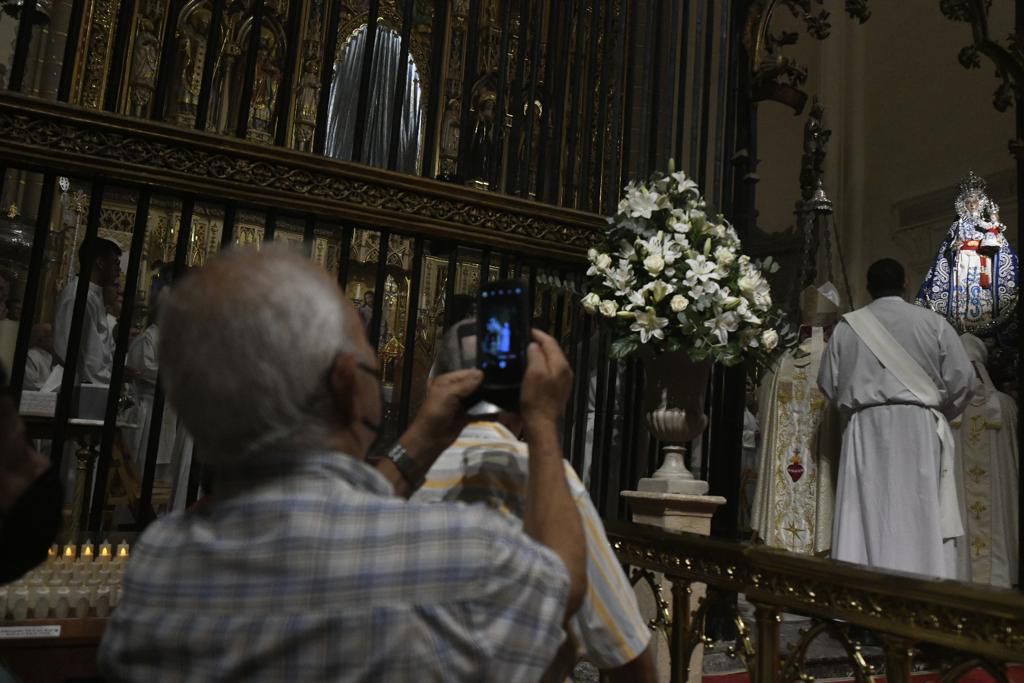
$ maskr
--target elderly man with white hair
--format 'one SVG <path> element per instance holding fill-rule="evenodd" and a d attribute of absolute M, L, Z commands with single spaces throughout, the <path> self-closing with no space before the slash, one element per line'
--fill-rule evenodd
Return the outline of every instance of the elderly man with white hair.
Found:
<path fill-rule="evenodd" d="M 450 373 L 432 380 L 423 407 L 399 442 L 375 468 L 365 462 L 382 420 L 379 371 L 356 311 L 327 273 L 295 255 L 272 249 L 261 252 L 234 252 L 185 277 L 162 306 L 160 352 L 169 400 L 194 438 L 197 457 L 215 472 L 213 494 L 189 511 L 170 514 L 151 525 L 137 543 L 125 577 L 123 597 L 106 630 L 99 657 L 102 671 L 110 680 L 239 681 L 537 681 L 562 645 L 563 624 L 575 613 L 586 591 L 585 544 L 580 519 L 565 482 L 556 426 L 571 386 L 571 372 L 554 339 L 536 332 L 520 397 L 532 469 L 530 501 L 523 532 L 489 510 L 458 504 L 422 504 L 406 501 L 431 465 L 467 423 L 463 405 L 482 380 L 476 369 Z"/>

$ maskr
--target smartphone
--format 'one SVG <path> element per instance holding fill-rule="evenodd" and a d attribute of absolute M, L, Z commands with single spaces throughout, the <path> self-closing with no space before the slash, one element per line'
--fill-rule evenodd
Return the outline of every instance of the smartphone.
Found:
<path fill-rule="evenodd" d="M 508 411 L 518 411 L 519 390 L 526 369 L 527 359 L 527 348 L 531 340 L 528 284 L 520 280 L 500 280 L 481 286 L 477 311 L 477 366 L 484 374 L 480 392 L 482 400 L 488 401 Z"/>

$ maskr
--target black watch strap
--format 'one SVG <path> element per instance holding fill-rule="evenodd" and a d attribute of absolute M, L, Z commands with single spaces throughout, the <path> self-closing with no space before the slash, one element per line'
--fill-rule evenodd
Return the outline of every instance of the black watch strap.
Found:
<path fill-rule="evenodd" d="M 414 491 L 421 487 L 425 480 L 425 473 L 417 462 L 413 459 L 405 448 L 400 443 L 396 443 L 387 453 L 387 458 L 391 460 L 402 477 L 410 487 L 410 491 Z"/>

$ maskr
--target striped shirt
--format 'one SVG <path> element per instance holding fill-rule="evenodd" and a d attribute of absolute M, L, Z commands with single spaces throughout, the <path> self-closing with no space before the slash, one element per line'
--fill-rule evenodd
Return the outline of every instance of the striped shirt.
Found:
<path fill-rule="evenodd" d="M 362 462 L 340 453 L 310 454 L 245 483 L 242 492 L 183 513 L 173 513 L 150 525 L 134 549 L 125 578 L 123 596 L 107 627 L 98 658 L 104 676 L 116 681 L 537 681 L 561 645 L 569 581 L 565 564 L 550 550 L 527 537 L 515 525 L 485 509 L 461 504 L 431 505 L 398 499 L 384 477 Z"/>
<path fill-rule="evenodd" d="M 587 543 L 588 590 L 582 606 L 570 621 L 570 626 L 581 645 L 583 655 L 601 669 L 615 668 L 633 660 L 646 649 L 652 634 L 640 614 L 634 592 L 607 540 L 601 520 L 586 490 L 567 462 L 565 466 L 567 483 L 581 517 Z M 501 424 L 486 422 L 476 422 L 467 427 L 453 445 L 441 455 L 429 471 L 424 485 L 412 498 L 417 501 L 455 501 L 484 504 L 500 511 L 521 525 L 527 498 L 528 448 Z"/>

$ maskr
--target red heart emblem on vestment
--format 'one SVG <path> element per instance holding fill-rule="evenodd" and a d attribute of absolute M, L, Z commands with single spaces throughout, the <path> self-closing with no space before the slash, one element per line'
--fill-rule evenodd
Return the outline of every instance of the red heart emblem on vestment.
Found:
<path fill-rule="evenodd" d="M 804 473 L 805 469 L 802 464 L 796 463 L 792 463 L 787 467 L 787 471 L 789 475 L 794 483 L 798 481 Z"/>

